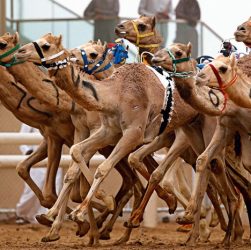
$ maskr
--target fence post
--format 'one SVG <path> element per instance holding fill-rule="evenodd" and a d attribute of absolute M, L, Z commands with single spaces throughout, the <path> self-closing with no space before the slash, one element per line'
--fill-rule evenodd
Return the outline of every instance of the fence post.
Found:
<path fill-rule="evenodd" d="M 3 35 L 6 31 L 6 0 L 0 0 L 0 35 Z"/>

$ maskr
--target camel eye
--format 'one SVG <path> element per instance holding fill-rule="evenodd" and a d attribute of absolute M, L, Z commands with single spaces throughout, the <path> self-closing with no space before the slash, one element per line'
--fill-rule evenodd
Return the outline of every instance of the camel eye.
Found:
<path fill-rule="evenodd" d="M 181 57 L 182 56 L 182 52 L 178 51 L 175 52 L 176 57 Z"/>
<path fill-rule="evenodd" d="M 144 32 L 146 29 L 146 25 L 142 24 L 138 24 L 138 30 L 142 32 Z"/>
<path fill-rule="evenodd" d="M 7 44 L 8 43 L 0 43 L 0 49 L 2 50 L 6 48 Z"/>
<path fill-rule="evenodd" d="M 49 49 L 50 48 L 50 44 L 49 43 L 45 43 L 45 44 L 41 46 L 44 51 L 45 49 L 45 51 Z"/>
<path fill-rule="evenodd" d="M 226 73 L 227 69 L 227 67 L 223 66 L 222 65 L 219 69 L 219 72 L 224 73 L 222 74 Z"/>

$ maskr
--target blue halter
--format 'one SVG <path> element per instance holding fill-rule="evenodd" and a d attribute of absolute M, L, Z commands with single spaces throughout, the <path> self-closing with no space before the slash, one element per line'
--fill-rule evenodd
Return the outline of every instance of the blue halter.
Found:
<path fill-rule="evenodd" d="M 116 44 L 112 49 L 112 50 L 114 57 L 113 62 L 114 60 L 114 64 L 121 64 L 125 62 L 125 61 L 128 57 L 128 53 L 127 49 L 124 48 L 122 44 L 116 43 Z"/>
<path fill-rule="evenodd" d="M 84 64 L 84 65 L 82 69 L 84 72 L 90 75 L 92 75 L 94 73 L 99 73 L 104 71 L 108 69 L 112 66 L 111 62 L 110 62 L 102 68 L 100 70 L 96 71 L 104 62 L 107 54 L 108 50 L 105 51 L 103 55 L 101 60 L 95 65 L 94 65 L 92 69 L 89 70 L 88 67 L 91 63 L 88 60 L 86 53 L 84 49 L 80 49 L 82 57 Z"/>

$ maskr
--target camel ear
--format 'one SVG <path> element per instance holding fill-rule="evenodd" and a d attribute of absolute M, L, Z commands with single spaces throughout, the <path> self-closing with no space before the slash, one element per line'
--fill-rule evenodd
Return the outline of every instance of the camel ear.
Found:
<path fill-rule="evenodd" d="M 6 36 L 10 36 L 10 32 L 7 32 L 3 35 Z"/>
<path fill-rule="evenodd" d="M 235 68 L 237 65 L 236 58 L 234 54 L 231 54 L 230 57 L 230 64 L 232 68 Z"/>
<path fill-rule="evenodd" d="M 103 47 L 105 51 L 107 48 L 107 42 L 104 42 L 104 43 Z"/>
<path fill-rule="evenodd" d="M 19 41 L 19 34 L 20 33 L 16 32 L 15 33 L 13 36 L 13 40 L 14 44 L 17 44 Z"/>
<path fill-rule="evenodd" d="M 102 46 L 102 43 L 100 39 L 98 39 L 97 44 L 97 45 Z"/>
<path fill-rule="evenodd" d="M 57 38 L 56 43 L 57 45 L 61 45 L 62 41 L 62 35 L 61 34 L 57 37 L 55 38 Z"/>
<path fill-rule="evenodd" d="M 154 15 L 152 18 L 152 29 L 154 29 L 156 25 L 156 17 Z"/>
<path fill-rule="evenodd" d="M 187 47 L 187 55 L 190 56 L 191 56 L 192 49 L 192 45 L 191 42 L 188 42 Z"/>

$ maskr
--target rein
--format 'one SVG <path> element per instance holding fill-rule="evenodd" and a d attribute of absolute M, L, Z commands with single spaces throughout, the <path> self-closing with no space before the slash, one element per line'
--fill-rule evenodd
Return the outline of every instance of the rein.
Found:
<path fill-rule="evenodd" d="M 17 61 L 16 57 L 14 55 L 13 58 L 8 62 L 4 62 L 0 61 L 0 65 L 9 68 L 7 67 L 11 67 L 11 66 L 19 64 L 25 62 L 23 61 Z M 7 57 L 8 56 L 12 54 L 17 50 L 20 48 L 20 44 L 17 44 L 16 46 L 4 53 L 5 54 L 0 55 L 0 60 Z"/>
<path fill-rule="evenodd" d="M 65 67 L 70 64 L 70 62 L 69 58 L 66 58 L 63 60 L 51 63 L 46 63 L 46 61 L 51 60 L 57 58 L 65 53 L 64 49 L 56 54 L 50 56 L 46 58 L 44 56 L 40 47 L 37 42 L 32 42 L 41 60 L 41 62 L 42 66 L 43 66 L 49 70 L 55 69 L 53 70 L 61 69 Z"/>
<path fill-rule="evenodd" d="M 136 37 L 136 41 L 135 43 L 131 42 L 134 44 L 138 47 L 141 48 L 157 48 L 161 45 L 159 44 L 150 44 L 148 45 L 140 44 L 140 39 L 147 37 L 155 36 L 155 32 L 151 32 L 144 34 L 140 34 L 139 29 L 138 31 L 137 24 L 133 21 L 131 21 L 132 23 L 137 36 Z"/>
<path fill-rule="evenodd" d="M 92 69 L 89 70 L 88 68 L 91 63 L 92 62 L 89 62 L 85 51 L 84 49 L 80 49 L 82 57 L 84 64 L 83 68 L 80 70 L 82 70 L 86 73 L 90 75 L 94 74 L 95 73 L 99 73 L 104 71 L 108 69 L 112 66 L 112 63 L 110 62 L 102 68 L 98 70 L 97 69 L 104 64 L 104 62 L 106 58 L 108 51 L 108 49 L 106 49 L 103 55 L 101 60 L 95 65 L 94 65 Z"/>
<path fill-rule="evenodd" d="M 224 101 L 222 110 L 220 111 L 223 112 L 225 110 L 228 97 L 228 95 L 226 91 L 225 90 L 236 82 L 237 78 L 237 74 L 235 74 L 235 75 L 231 81 L 225 84 L 223 82 L 219 74 L 219 73 L 213 64 L 209 63 L 208 65 L 209 65 L 216 77 L 219 84 L 219 89 L 222 93 L 224 97 Z"/>

